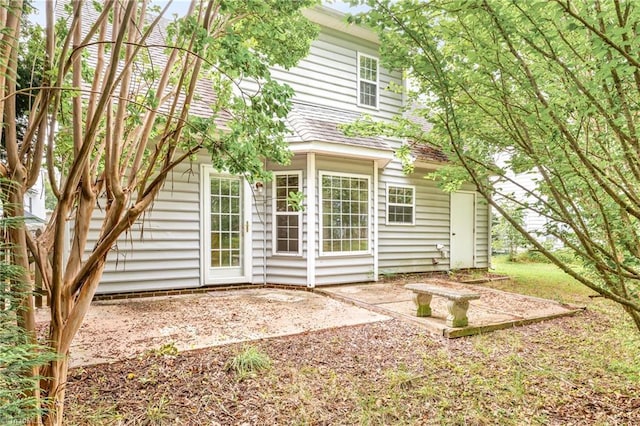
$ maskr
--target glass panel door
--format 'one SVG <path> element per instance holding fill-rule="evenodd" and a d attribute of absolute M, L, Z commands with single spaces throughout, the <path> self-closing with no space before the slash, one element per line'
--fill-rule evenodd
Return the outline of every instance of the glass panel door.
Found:
<path fill-rule="evenodd" d="M 243 234 L 242 183 L 240 178 L 232 176 L 220 176 L 210 175 L 210 219 L 209 236 L 210 240 L 209 255 L 209 263 L 212 278 L 239 276 L 243 275 Z"/>

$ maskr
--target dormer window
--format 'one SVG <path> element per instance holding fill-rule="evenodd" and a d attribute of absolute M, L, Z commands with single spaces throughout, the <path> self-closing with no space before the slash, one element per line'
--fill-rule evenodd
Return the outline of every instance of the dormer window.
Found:
<path fill-rule="evenodd" d="M 377 58 L 360 53 L 359 52 L 357 57 L 358 67 L 358 105 L 378 109 L 379 86 L 378 79 L 378 60 Z"/>

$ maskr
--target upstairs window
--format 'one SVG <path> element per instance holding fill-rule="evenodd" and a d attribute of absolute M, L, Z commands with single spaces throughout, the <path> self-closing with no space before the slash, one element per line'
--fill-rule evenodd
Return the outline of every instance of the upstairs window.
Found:
<path fill-rule="evenodd" d="M 410 186 L 395 186 L 389 185 L 387 191 L 387 223 L 392 224 L 413 225 L 415 216 L 415 188 Z"/>
<path fill-rule="evenodd" d="M 358 105 L 378 109 L 379 86 L 378 79 L 378 59 L 374 57 L 358 53 L 357 59 L 358 61 Z"/>
<path fill-rule="evenodd" d="M 274 254 L 297 255 L 301 255 L 301 226 L 302 212 L 297 210 L 289 203 L 288 198 L 290 193 L 300 191 L 301 183 L 302 179 L 301 172 L 276 172 L 274 180 L 274 192 L 275 196 L 274 203 Z"/>

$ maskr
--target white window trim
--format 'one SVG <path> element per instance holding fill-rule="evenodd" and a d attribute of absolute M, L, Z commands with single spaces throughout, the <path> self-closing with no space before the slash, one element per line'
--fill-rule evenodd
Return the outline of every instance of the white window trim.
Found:
<path fill-rule="evenodd" d="M 386 213 L 387 225 L 400 226 L 415 226 L 416 202 L 416 187 L 412 185 L 391 184 L 387 184 L 386 195 Z M 413 193 L 412 198 L 412 218 L 410 223 L 400 222 L 392 222 L 389 217 L 389 208 L 391 205 L 398 206 L 409 206 L 409 204 L 393 203 L 389 202 L 389 192 L 392 187 L 397 188 L 406 188 L 411 189 Z"/>
<path fill-rule="evenodd" d="M 370 109 L 379 110 L 380 95 L 379 72 L 379 58 L 374 56 L 365 54 L 357 51 L 357 62 L 356 66 L 357 84 L 357 105 L 361 107 Z M 375 84 L 376 88 L 376 102 L 375 106 L 373 106 L 361 103 L 360 98 L 360 84 L 361 80 L 368 83 Z M 361 79 L 360 74 L 360 68 L 361 58 L 368 58 L 376 60 L 376 80 Z"/>
<path fill-rule="evenodd" d="M 273 256 L 302 256 L 302 231 L 303 225 L 302 220 L 303 218 L 302 211 L 297 211 L 298 219 L 298 253 L 290 252 L 277 252 L 277 221 L 276 219 L 279 214 L 277 211 L 277 204 L 276 177 L 284 175 L 298 175 L 298 191 L 302 191 L 302 171 L 277 171 L 273 172 L 274 178 L 272 182 L 272 248 L 271 252 Z M 293 215 L 293 212 L 282 212 L 282 214 Z"/>
<path fill-rule="evenodd" d="M 319 237 L 319 256 L 331 257 L 344 256 L 353 256 L 372 255 L 372 239 L 371 235 L 372 223 L 372 216 L 371 208 L 372 204 L 371 179 L 371 175 L 359 174 L 354 174 L 330 171 L 319 171 L 318 175 L 319 179 L 318 186 L 319 190 L 318 199 L 319 197 L 318 205 L 319 229 L 318 227 Z M 324 246 L 323 229 L 323 184 L 322 184 L 324 176 L 363 178 L 367 180 L 367 190 L 368 194 L 367 203 L 367 212 L 368 217 L 367 224 L 367 231 L 368 249 L 363 251 L 333 252 L 325 252 L 323 246 Z"/>

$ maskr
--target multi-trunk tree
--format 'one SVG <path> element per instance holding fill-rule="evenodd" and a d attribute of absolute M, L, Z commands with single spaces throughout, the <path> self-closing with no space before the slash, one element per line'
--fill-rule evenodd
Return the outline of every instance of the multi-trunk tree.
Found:
<path fill-rule="evenodd" d="M 365 121 L 360 127 L 371 132 L 384 132 L 407 136 L 442 148 L 453 162 L 436 174 L 451 189 L 464 180 L 472 181 L 484 197 L 545 256 L 583 284 L 623 306 L 640 330 L 640 36 L 640 5 L 637 1 L 561 0 L 429 0 L 369 0 L 370 12 L 351 18 L 377 28 L 382 44 L 382 62 L 390 68 L 407 70 L 413 81 L 414 112 L 434 124 L 428 134 L 400 120 L 390 127 Z M 547 219 L 546 232 L 574 251 L 581 264 L 576 266 L 562 261 L 538 241 L 497 199 L 510 200 L 520 209 L 531 210 Z M 507 171 L 536 175 L 533 186 L 521 187 L 521 198 L 505 192 L 497 182 L 514 176 Z"/>
<path fill-rule="evenodd" d="M 44 368 L 32 367 L 24 374 L 43 378 L 31 397 L 48 397 L 43 418 L 34 419 L 34 423 L 61 424 L 69 347 L 84 318 L 97 287 L 111 247 L 151 205 L 173 168 L 201 152 L 208 152 L 215 167 L 255 178 L 262 176 L 264 158 L 285 163 L 289 158 L 283 138 L 286 130 L 284 120 L 290 108 L 291 89 L 271 79 L 269 66 L 291 67 L 308 53 L 309 44 L 318 30 L 299 13 L 315 0 L 280 0 L 258 1 L 234 0 L 194 1 L 183 18 L 171 18 L 149 1 L 109 0 L 102 2 L 73 1 L 55 11 L 53 1 L 45 1 L 47 25 L 40 44 L 21 36 L 27 18 L 22 0 L 0 1 L 0 58 L 1 176 L 16 183 L 0 187 L 7 200 L 3 213 L 10 218 L 24 215 L 24 196 L 45 168 L 57 204 L 41 235 L 35 237 L 23 225 L 7 231 L 11 263 L 28 272 L 31 259 L 43 277 L 43 285 L 50 307 L 51 319 L 46 344 L 62 356 L 48 363 Z M 36 334 L 33 294 L 22 293 L 17 321 L 35 344 Z M 98 209 L 102 209 L 96 243 L 88 248 L 89 229 Z M 248 94 L 237 82 L 250 78 L 260 89 Z M 31 283 L 31 275 L 25 272 L 16 281 Z M 25 64 L 29 63 L 29 78 L 24 78 Z M 20 107 L 26 96 L 28 107 Z"/>

